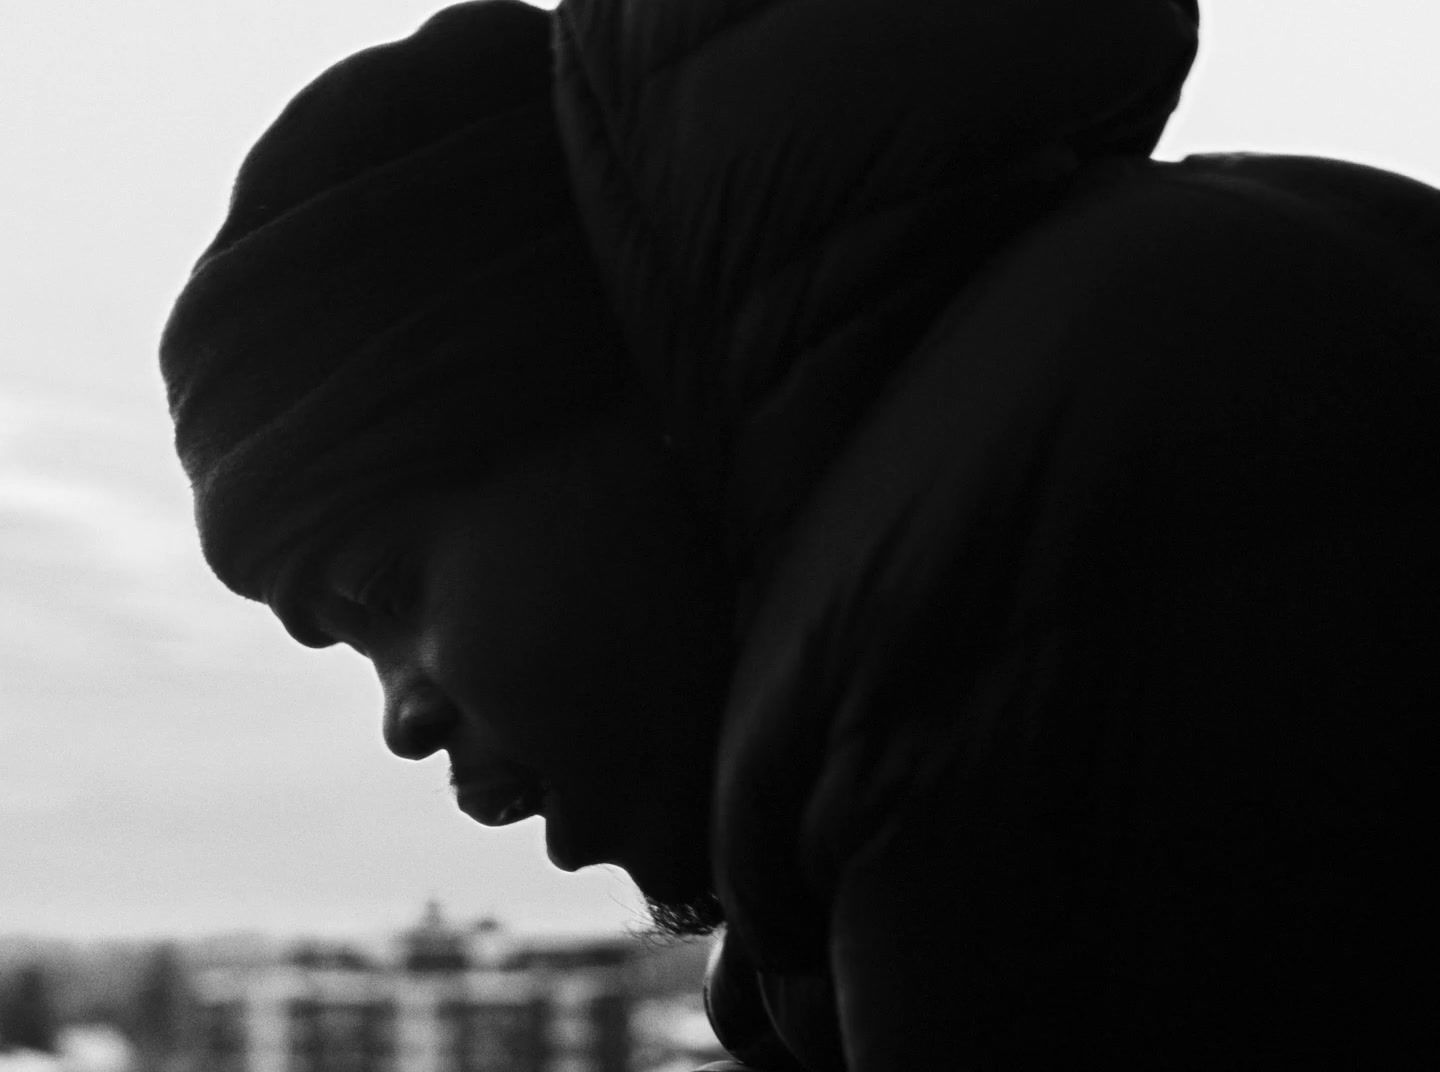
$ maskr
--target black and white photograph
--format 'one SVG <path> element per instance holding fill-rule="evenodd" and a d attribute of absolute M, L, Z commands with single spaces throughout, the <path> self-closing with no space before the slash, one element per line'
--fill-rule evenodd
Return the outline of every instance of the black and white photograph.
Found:
<path fill-rule="evenodd" d="M 1440 658 L 1440 8 L 1425 0 L 179 0 L 16 2 L 0 45 L 0 1072 L 846 1072 L 1428 1068 L 1440 1061 L 1432 998 Z"/>

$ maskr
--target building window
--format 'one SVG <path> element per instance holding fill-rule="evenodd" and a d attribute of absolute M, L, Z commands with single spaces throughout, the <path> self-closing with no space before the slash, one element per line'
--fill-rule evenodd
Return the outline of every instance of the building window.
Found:
<path fill-rule="evenodd" d="M 203 1056 L 202 1067 L 217 1072 L 245 1072 L 247 1040 L 245 1034 L 244 1006 L 239 1000 L 203 1005 L 199 1011 L 199 1046 Z"/>
<path fill-rule="evenodd" d="M 441 1072 L 542 1072 L 545 1057 L 543 1004 L 535 1003 L 488 1003 L 461 1001 L 443 1003 L 439 1010 L 442 1037 Z"/>
<path fill-rule="evenodd" d="M 388 1002 L 323 1002 L 312 999 L 300 999 L 290 1004 L 290 1072 L 393 1072 L 394 1034 L 394 1008 Z"/>

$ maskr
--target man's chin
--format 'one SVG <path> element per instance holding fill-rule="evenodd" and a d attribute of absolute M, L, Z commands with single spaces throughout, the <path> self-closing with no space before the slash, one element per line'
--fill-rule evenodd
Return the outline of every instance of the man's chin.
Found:
<path fill-rule="evenodd" d="M 647 895 L 646 903 L 654 928 L 654 933 L 660 936 L 679 939 L 711 935 L 725 923 L 723 906 L 714 894 L 708 892 L 685 900 L 661 900 Z"/>
<path fill-rule="evenodd" d="M 652 853 L 639 860 L 621 863 L 645 900 L 653 925 L 653 935 L 685 938 L 709 935 L 725 924 L 724 910 L 717 895 L 707 855 L 697 843 L 666 854 Z"/>

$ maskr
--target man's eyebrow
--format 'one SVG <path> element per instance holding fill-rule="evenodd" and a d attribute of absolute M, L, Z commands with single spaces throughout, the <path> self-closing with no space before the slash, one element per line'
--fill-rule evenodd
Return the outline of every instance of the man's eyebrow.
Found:
<path fill-rule="evenodd" d="M 315 616 L 315 610 L 323 593 L 316 561 L 310 556 L 289 562 L 277 572 L 267 602 L 272 611 L 293 638 L 306 647 L 323 648 L 335 645 L 338 641 L 321 627 Z"/>

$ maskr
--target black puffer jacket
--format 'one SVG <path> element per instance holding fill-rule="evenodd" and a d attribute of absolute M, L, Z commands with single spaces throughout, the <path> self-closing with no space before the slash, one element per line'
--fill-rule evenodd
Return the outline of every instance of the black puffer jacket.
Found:
<path fill-rule="evenodd" d="M 723 522 L 743 585 L 744 653 L 728 714 L 717 793 L 716 866 L 731 923 L 710 996 L 721 1040 L 753 1065 L 865 1071 L 979 1067 L 1220 1067 L 1350 1058 L 1419 1037 L 1423 1020 L 1407 972 L 1426 958 L 1418 938 L 1429 912 L 1435 718 L 1440 709 L 1440 483 L 1440 193 L 1354 164 L 1293 158 L 1207 157 L 1166 165 L 1147 160 L 1194 55 L 1194 4 L 1163 0 L 567 0 L 560 10 L 558 107 L 578 197 L 645 380 L 708 505 Z"/>

